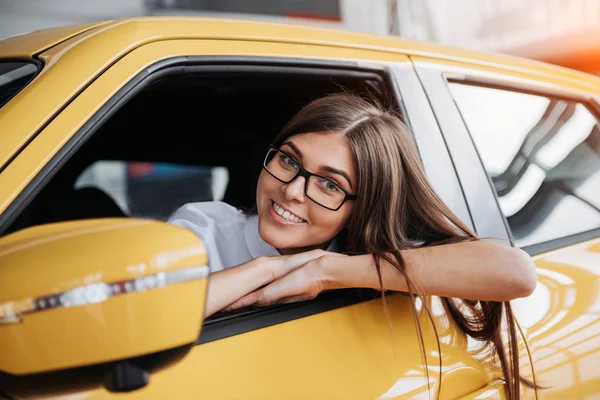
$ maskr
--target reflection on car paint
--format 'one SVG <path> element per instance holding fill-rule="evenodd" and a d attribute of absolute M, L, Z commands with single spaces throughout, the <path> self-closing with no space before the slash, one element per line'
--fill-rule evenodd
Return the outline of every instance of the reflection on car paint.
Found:
<path fill-rule="evenodd" d="M 600 239 L 549 252 L 535 258 L 538 269 L 538 287 L 531 297 L 514 301 L 516 314 L 528 338 L 535 367 L 535 374 L 539 384 L 548 387 L 539 392 L 541 399 L 565 399 L 578 398 L 584 394 L 600 394 L 600 345 Z"/>

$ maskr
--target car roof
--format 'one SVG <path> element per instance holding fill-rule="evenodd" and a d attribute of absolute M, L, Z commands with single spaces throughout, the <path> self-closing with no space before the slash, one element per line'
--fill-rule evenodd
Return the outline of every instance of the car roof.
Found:
<path fill-rule="evenodd" d="M 37 42 L 39 48 L 46 35 L 46 48 L 52 54 L 52 45 L 61 40 L 57 37 L 71 35 L 71 41 L 82 41 L 98 35 L 111 41 L 116 40 L 122 47 L 130 49 L 146 42 L 181 38 L 247 40 L 320 45 L 383 51 L 438 59 L 460 64 L 469 64 L 485 68 L 503 70 L 515 74 L 524 73 L 537 75 L 544 80 L 557 80 L 575 89 L 600 91 L 600 78 L 577 71 L 528 59 L 503 54 L 474 51 L 423 41 L 410 40 L 396 36 L 385 36 L 303 25 L 247 20 L 239 20 L 220 18 L 190 17 L 141 17 L 115 20 L 102 23 L 62 28 L 47 31 L 34 32 L 20 41 Z M 0 56 L 7 51 L 2 50 L 5 44 L 0 40 Z M 90 46 L 90 53 L 95 51 L 95 46 Z M 75 38 L 73 36 L 82 32 L 86 33 Z M 29 50 L 37 46 L 28 45 Z M 60 46 L 61 53 L 66 46 Z"/>
<path fill-rule="evenodd" d="M 42 60 L 47 59 L 56 54 L 53 50 L 63 53 L 68 44 L 77 40 L 78 45 L 85 45 L 93 36 L 97 39 L 105 38 L 109 41 L 118 41 L 111 47 L 120 46 L 129 50 L 146 42 L 182 38 L 247 40 L 309 44 L 384 51 L 436 59 L 458 64 L 468 64 L 489 69 L 498 69 L 514 74 L 525 73 L 579 90 L 600 91 L 600 78 L 580 72 L 532 60 L 502 54 L 473 51 L 429 42 L 406 39 L 395 36 L 383 36 L 326 28 L 260 21 L 197 17 L 140 17 L 68 26 L 37 31 L 0 40 L 0 58 L 15 58 L 41 56 Z M 95 44 L 89 46 L 90 54 L 96 51 L 98 40 L 94 40 Z"/>
<path fill-rule="evenodd" d="M 110 23 L 110 21 L 105 22 L 100 22 L 65 26 L 41 30 L 5 38 L 0 40 L 0 58 L 31 58 L 57 44 L 98 26 Z"/>

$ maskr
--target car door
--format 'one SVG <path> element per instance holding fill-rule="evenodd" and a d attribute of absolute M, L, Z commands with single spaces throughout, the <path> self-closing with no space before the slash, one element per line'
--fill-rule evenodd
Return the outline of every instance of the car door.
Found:
<path fill-rule="evenodd" d="M 539 399 L 596 398 L 600 392 L 600 377 L 597 366 L 600 362 L 600 322 L 598 288 L 600 269 L 600 140 L 598 105 L 593 99 L 597 94 L 576 88 L 577 83 L 560 83 L 561 75 L 540 77 L 532 71 L 526 77 L 505 71 L 492 72 L 476 66 L 451 64 L 416 56 L 414 60 L 422 83 L 432 98 L 432 104 L 451 147 L 466 147 L 474 156 L 470 158 L 480 174 L 485 169 L 489 178 L 487 186 L 481 178 L 479 185 L 485 193 L 466 195 L 470 209 L 487 208 L 491 214 L 474 213 L 474 224 L 485 228 L 480 235 L 508 234 L 512 242 L 533 256 L 538 270 L 538 286 L 532 296 L 511 302 L 529 346 L 536 380 L 544 389 L 537 390 Z M 466 169 L 458 171 L 462 185 L 475 184 L 477 178 Z M 523 358 L 522 365 L 528 366 L 527 360 Z"/>
<path fill-rule="evenodd" d="M 381 299 L 364 299 L 354 292 L 336 291 L 306 303 L 284 306 L 205 324 L 197 343 L 184 357 L 157 370 L 146 387 L 129 393 L 131 398 L 198 397 L 221 398 L 429 398 L 443 384 L 440 399 L 477 398 L 492 390 L 497 397 L 502 385 L 491 381 L 486 364 L 478 356 L 472 345 L 446 316 L 440 303 L 433 299 L 431 304 L 439 341 L 422 308 L 416 307 L 421 319 L 427 365 L 423 360 L 408 297 L 401 294 L 387 296 L 389 319 L 384 311 Z M 46 124 L 0 174 L 0 186 L 8 188 L 7 207 L 0 216 L 0 223 L 6 223 L 22 210 L 28 198 L 75 153 L 82 140 L 114 109 L 128 100 L 136 84 L 160 70 L 161 64 L 174 59 L 204 57 L 212 63 L 221 56 L 236 57 L 238 64 L 279 59 L 330 65 L 338 62 L 357 70 L 376 70 L 386 76 L 403 105 L 407 120 L 413 131 L 428 175 L 443 198 L 468 225 L 473 226 L 458 179 L 431 109 L 408 57 L 402 54 L 328 46 L 229 40 L 178 40 L 173 39 L 146 44 L 130 51 L 104 70 Z M 67 43 L 45 55 L 47 62 L 57 62 L 71 44 Z M 82 389 L 82 393 L 103 397 L 111 396 L 109 390 L 102 386 Z M 104 43 L 102 49 L 107 55 L 112 43 Z M 439 364 L 443 365 L 441 382 Z"/>

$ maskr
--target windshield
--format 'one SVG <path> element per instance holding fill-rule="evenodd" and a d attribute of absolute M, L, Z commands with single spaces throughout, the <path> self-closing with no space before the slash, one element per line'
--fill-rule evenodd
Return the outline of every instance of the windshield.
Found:
<path fill-rule="evenodd" d="M 39 70 L 37 65 L 32 62 L 24 61 L 4 61 L 0 60 L 0 108 L 6 104 L 9 100 L 26 86 L 37 74 Z"/>

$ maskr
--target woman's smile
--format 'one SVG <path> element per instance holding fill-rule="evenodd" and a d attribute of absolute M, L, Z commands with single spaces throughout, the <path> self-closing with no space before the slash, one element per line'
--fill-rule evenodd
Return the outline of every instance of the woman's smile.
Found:
<path fill-rule="evenodd" d="M 296 215 L 272 200 L 271 201 L 270 214 L 275 221 L 283 224 L 290 225 L 297 225 L 306 223 L 307 221 Z"/>

